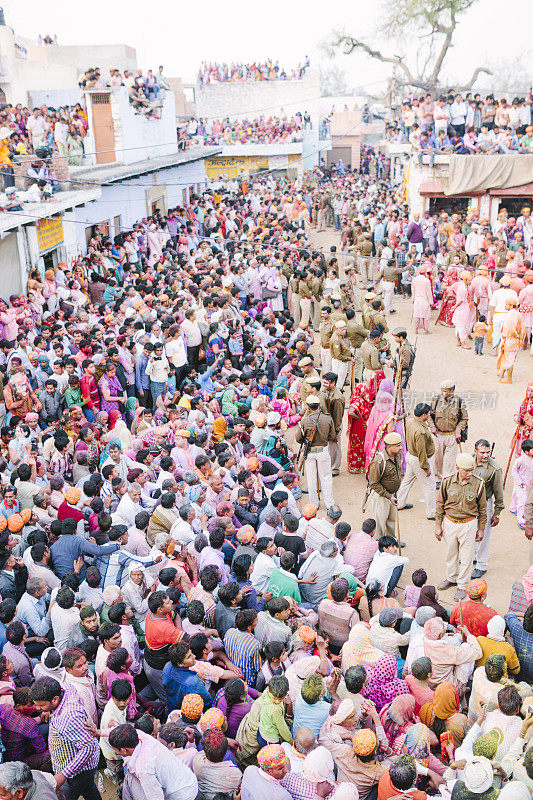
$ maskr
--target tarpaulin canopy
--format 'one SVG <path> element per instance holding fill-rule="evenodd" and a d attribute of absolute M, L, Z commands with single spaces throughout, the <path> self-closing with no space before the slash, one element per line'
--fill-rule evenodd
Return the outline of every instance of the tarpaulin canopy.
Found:
<path fill-rule="evenodd" d="M 521 186 L 533 181 L 533 154 L 506 154 L 502 155 L 450 155 L 449 176 L 441 178 L 443 189 L 446 196 L 477 192 Z"/>

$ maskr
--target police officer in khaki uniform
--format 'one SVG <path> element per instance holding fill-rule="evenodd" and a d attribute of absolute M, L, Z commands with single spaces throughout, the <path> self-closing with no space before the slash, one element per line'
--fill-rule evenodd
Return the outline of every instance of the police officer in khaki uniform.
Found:
<path fill-rule="evenodd" d="M 412 508 L 412 504 L 407 504 L 408 495 L 416 480 L 419 481 L 424 497 L 426 509 L 426 517 L 431 520 L 435 519 L 436 509 L 436 483 L 432 464 L 435 448 L 433 437 L 428 425 L 428 421 L 430 417 L 430 405 L 423 403 L 418 403 L 414 410 L 414 416 L 406 419 L 406 471 L 398 495 L 398 509 L 407 508 Z"/>
<path fill-rule="evenodd" d="M 323 372 L 327 372 L 331 371 L 331 356 L 330 345 L 335 323 L 331 318 L 331 306 L 326 305 L 321 308 L 320 342 L 320 351 L 322 370 Z"/>
<path fill-rule="evenodd" d="M 381 281 L 380 289 L 383 297 L 384 309 L 385 313 L 396 313 L 393 308 L 394 288 L 397 277 L 405 270 L 401 267 L 395 267 L 395 259 L 389 259 L 385 265 L 381 267 L 377 276 L 376 285 Z"/>
<path fill-rule="evenodd" d="M 399 488 L 402 480 L 401 467 L 401 435 L 395 431 L 384 435 L 384 450 L 377 452 L 369 467 L 368 478 L 368 490 L 372 492 L 372 516 L 376 522 L 376 527 L 374 538 L 379 538 L 385 534 L 395 536 L 396 509 L 397 501 L 395 495 Z"/>
<path fill-rule="evenodd" d="M 380 324 L 383 326 L 384 333 L 388 333 L 389 329 L 384 315 L 382 312 L 382 307 L 381 300 L 374 298 L 363 312 L 362 318 L 363 324 L 368 330 L 372 330 Z"/>
<path fill-rule="evenodd" d="M 302 443 L 305 437 L 314 430 L 316 425 L 316 431 L 305 463 L 309 496 L 309 502 L 319 506 L 318 481 L 319 481 L 326 509 L 334 505 L 332 476 L 331 471 L 331 460 L 328 447 L 330 441 L 334 441 L 336 436 L 334 423 L 330 415 L 323 413 L 320 408 L 320 399 L 314 395 L 308 395 L 306 402 L 311 414 L 301 419 L 296 429 L 295 438 L 298 443 Z"/>
<path fill-rule="evenodd" d="M 357 242 L 356 247 L 358 255 L 357 260 L 357 265 L 364 287 L 370 281 L 372 280 L 372 266 L 371 259 L 373 246 L 370 232 L 365 232 L 363 235 L 362 240 Z"/>
<path fill-rule="evenodd" d="M 300 323 L 305 326 L 309 323 L 311 311 L 311 305 L 313 294 L 310 284 L 309 273 L 303 271 L 301 280 L 299 282 L 300 303 L 301 317 Z"/>
<path fill-rule="evenodd" d="M 487 521 L 483 538 L 480 542 L 476 542 L 474 557 L 477 562 L 476 567 L 471 576 L 474 579 L 482 577 L 488 569 L 491 533 L 491 529 L 499 524 L 499 518 L 504 506 L 503 483 L 502 469 L 490 454 L 491 449 L 490 444 L 486 439 L 480 439 L 475 444 L 474 456 L 475 460 L 474 475 L 484 481 L 487 504 Z"/>
<path fill-rule="evenodd" d="M 313 330 L 317 333 L 319 329 L 320 313 L 320 300 L 322 295 L 323 273 L 321 269 L 312 269 L 313 276 L 310 280 L 308 284 L 312 294 L 313 308 Z"/>
<path fill-rule="evenodd" d="M 364 341 L 361 346 L 361 358 L 363 362 L 363 378 L 365 382 L 369 382 L 373 372 L 383 369 L 380 359 L 380 350 L 378 345 L 382 335 L 380 330 L 376 329 L 370 332 L 369 338 Z"/>
<path fill-rule="evenodd" d="M 331 370 L 338 376 L 337 381 L 337 388 L 341 391 L 343 391 L 345 381 L 352 363 L 352 356 L 349 339 L 347 337 L 347 325 L 345 320 L 340 320 L 335 323 L 335 331 L 331 338 Z"/>
<path fill-rule="evenodd" d="M 456 584 L 458 588 L 454 600 L 458 602 L 466 597 L 466 588 L 471 576 L 476 541 L 482 541 L 487 520 L 487 506 L 484 481 L 474 474 L 475 458 L 467 453 L 459 453 L 456 458 L 456 469 L 453 474 L 443 478 L 437 495 L 435 536 L 439 542 L 444 538 L 446 545 L 446 579 L 437 588 L 442 591 Z"/>
<path fill-rule="evenodd" d="M 308 356 L 304 356 L 298 363 L 298 367 L 302 374 L 304 379 L 301 384 L 299 396 L 300 398 L 300 403 L 303 405 L 309 392 L 309 384 L 307 384 L 305 379 L 309 378 L 313 376 L 320 380 L 320 377 L 314 365 L 312 358 Z"/>
<path fill-rule="evenodd" d="M 331 304 L 332 308 L 331 319 L 333 322 L 344 321 L 346 322 L 346 316 L 344 311 L 342 307 L 342 299 L 341 295 L 337 293 L 333 293 L 331 296 Z"/>
<path fill-rule="evenodd" d="M 401 354 L 401 377 L 402 387 L 406 388 L 410 374 L 411 366 L 415 356 L 414 348 L 407 339 L 407 331 L 403 326 L 393 329 L 392 335 L 394 339 L 399 346 L 396 355 L 394 363 L 394 372 L 396 376 Z"/>
<path fill-rule="evenodd" d="M 299 285 L 300 285 L 300 273 L 295 271 L 289 280 L 290 294 L 290 302 L 289 306 L 291 314 L 294 320 L 295 326 L 298 326 L 301 317 Z"/>
<path fill-rule="evenodd" d="M 307 390 L 307 395 L 306 399 L 311 396 L 319 397 L 321 411 L 324 413 L 329 413 L 326 406 L 325 398 L 321 390 L 322 386 L 322 379 L 317 375 L 311 375 L 310 377 L 305 379 Z M 308 416 L 310 412 L 307 404 L 304 404 L 302 411 L 303 416 Z"/>
<path fill-rule="evenodd" d="M 453 380 L 447 380 L 442 382 L 440 386 L 441 392 L 431 400 L 431 418 L 430 427 L 435 437 L 436 450 L 434 463 L 435 473 L 437 481 L 454 472 L 456 458 L 458 451 L 458 447 L 462 432 L 466 429 L 468 422 L 468 414 L 463 402 L 455 393 L 455 385 Z"/>
<path fill-rule="evenodd" d="M 334 423 L 336 435 L 336 439 L 329 443 L 332 471 L 333 476 L 339 475 L 339 470 L 342 456 L 341 437 L 342 424 L 346 403 L 344 395 L 336 386 L 337 376 L 334 372 L 330 371 L 322 374 L 322 396 L 324 399 L 327 413 L 332 417 Z"/>
<path fill-rule="evenodd" d="M 367 329 L 360 323 L 356 320 L 355 311 L 350 308 L 346 310 L 347 326 L 347 336 L 350 342 L 350 345 L 354 354 L 354 377 L 357 382 L 362 381 L 363 363 L 361 349 L 363 342 L 368 339 L 369 333 Z"/>

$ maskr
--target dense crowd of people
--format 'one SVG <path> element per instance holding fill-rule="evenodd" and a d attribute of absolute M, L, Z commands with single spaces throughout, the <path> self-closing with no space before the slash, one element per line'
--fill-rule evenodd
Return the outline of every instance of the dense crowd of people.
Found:
<path fill-rule="evenodd" d="M 261 117 L 253 119 L 231 120 L 227 118 L 221 120 L 215 119 L 207 126 L 201 119 L 198 123 L 196 135 L 204 138 L 205 145 L 217 145 L 228 146 L 242 144 L 268 144 L 294 142 L 302 142 L 303 134 L 303 119 L 301 113 L 291 118 L 269 117 Z"/>
<path fill-rule="evenodd" d="M 533 120 L 532 116 L 533 98 L 530 92 L 527 97 L 515 97 L 509 102 L 506 98 L 496 99 L 493 94 L 483 96 L 469 92 L 464 96 L 452 93 L 434 96 L 430 93 L 406 98 L 398 112 L 396 121 L 387 126 L 386 134 L 389 141 L 410 143 L 421 159 L 423 155 L 433 156 L 437 154 L 488 154 L 533 153 Z"/>
<path fill-rule="evenodd" d="M 86 254 L 72 266 L 31 273 L 25 295 L 0 302 L 1 477 L 0 528 L 0 796 L 9 800 L 99 800 L 102 773 L 123 800 L 279 800 L 532 799 L 531 698 L 533 675 L 533 567 L 515 582 L 505 617 L 486 605 L 491 531 L 505 512 L 501 471 L 485 438 L 468 445 L 468 412 L 452 381 L 443 381 L 431 404 L 419 403 L 407 418 L 399 412 L 400 386 L 409 383 L 416 355 L 403 326 L 388 330 L 394 297 L 411 269 L 415 325 L 425 329 L 426 305 L 446 307 L 457 258 L 463 269 L 452 322 L 466 302 L 477 326 L 487 313 L 507 313 L 513 282 L 528 274 L 527 259 L 515 259 L 507 219 L 493 236 L 506 247 L 501 262 L 482 238 L 477 254 L 461 248 L 476 227 L 475 219 L 436 221 L 436 248 L 415 235 L 422 226 L 389 183 L 358 172 L 313 170 L 297 181 L 270 177 L 192 197 L 188 205 L 148 217 L 112 241 L 95 229 Z M 395 529 L 396 506 L 409 518 L 408 494 L 418 479 L 445 556 L 445 581 L 438 587 L 429 584 L 422 550 L 404 556 Z M 533 540 L 533 388 L 531 384 L 520 410 L 512 508 L 528 539 Z M 335 501 L 335 483 L 344 457 L 350 473 L 366 473 L 368 488 L 362 524 L 352 524 Z M 340 246 L 326 254 L 313 237 L 339 218 Z M 470 300 L 468 279 L 473 269 L 493 275 Z M 457 592 L 451 606 L 437 594 L 453 586 Z M 497 353 L 505 353 L 506 321 Z"/>
<path fill-rule="evenodd" d="M 233 82 L 292 80 L 299 80 L 304 76 L 306 69 L 311 65 L 307 56 L 304 63 L 289 71 L 279 67 L 278 62 L 268 58 L 265 62 L 241 63 L 231 63 L 203 62 L 198 72 L 197 81 L 200 87 L 214 83 Z"/>

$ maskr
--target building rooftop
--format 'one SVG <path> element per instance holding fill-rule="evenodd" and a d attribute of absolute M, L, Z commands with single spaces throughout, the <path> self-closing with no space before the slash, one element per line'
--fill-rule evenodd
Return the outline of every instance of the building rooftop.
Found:
<path fill-rule="evenodd" d="M 70 167 L 70 176 L 73 181 L 97 181 L 102 184 L 107 184 L 148 173 L 218 155 L 222 152 L 222 147 L 198 147 L 168 155 L 144 160 L 125 165 L 119 163 L 89 166 Z"/>
<path fill-rule="evenodd" d="M 67 191 L 55 194 L 50 201 L 43 203 L 32 203 L 24 204 L 23 210 L 18 212 L 0 212 L 0 234 L 15 229 L 24 224 L 35 223 L 39 219 L 51 217 L 80 205 L 99 199 L 102 190 L 98 187 L 90 189 Z"/>

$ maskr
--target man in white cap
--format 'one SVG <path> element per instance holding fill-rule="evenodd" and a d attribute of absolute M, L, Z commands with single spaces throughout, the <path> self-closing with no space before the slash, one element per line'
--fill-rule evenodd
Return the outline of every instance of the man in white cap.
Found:
<path fill-rule="evenodd" d="M 496 356 L 501 338 L 502 327 L 506 317 L 506 304 L 508 299 L 513 299 L 518 302 L 518 297 L 516 291 L 510 288 L 511 277 L 507 274 L 503 274 L 499 280 L 500 287 L 493 292 L 489 304 L 489 313 L 488 324 L 492 326 L 493 330 L 492 339 L 492 351 L 491 355 Z"/>
<path fill-rule="evenodd" d="M 468 426 L 468 414 L 462 399 L 455 394 L 455 384 L 453 380 L 447 379 L 440 384 L 440 393 L 432 398 L 430 416 L 430 428 L 435 438 L 435 451 L 434 468 L 437 481 L 454 472 L 455 462 L 459 447 L 459 442 L 465 440 Z"/>
<path fill-rule="evenodd" d="M 305 463 L 309 496 L 309 502 L 319 506 L 318 485 L 319 480 L 325 506 L 329 508 L 334 505 L 331 460 L 328 447 L 330 441 L 335 441 L 336 433 L 332 417 L 320 409 L 320 398 L 315 395 L 309 395 L 306 400 L 310 413 L 301 420 L 297 427 L 295 436 L 296 442 L 301 443 L 307 441 L 309 445 Z"/>
<path fill-rule="evenodd" d="M 335 330 L 331 338 L 330 344 L 331 360 L 331 371 L 337 375 L 337 388 L 341 391 L 343 391 L 344 386 L 347 375 L 352 362 L 352 355 L 350 345 L 350 341 L 347 336 L 347 324 L 345 320 L 338 320 L 335 324 Z"/>
<path fill-rule="evenodd" d="M 458 587 L 454 599 L 456 603 L 466 597 L 466 588 L 471 576 L 476 541 L 482 541 L 487 520 L 487 505 L 484 480 L 474 475 L 475 459 L 471 454 L 459 453 L 456 458 L 456 472 L 443 478 L 437 495 L 435 536 L 439 542 L 444 538 L 447 548 L 445 560 L 446 568 L 446 579 L 437 588 L 442 591 L 454 586 Z"/>
<path fill-rule="evenodd" d="M 376 527 L 374 537 L 378 539 L 384 535 L 395 536 L 396 510 L 397 501 L 395 495 L 399 488 L 402 480 L 401 467 L 401 435 L 395 431 L 384 435 L 384 450 L 377 452 L 369 467 L 368 478 L 368 490 L 372 492 L 372 515 L 376 522 Z"/>

